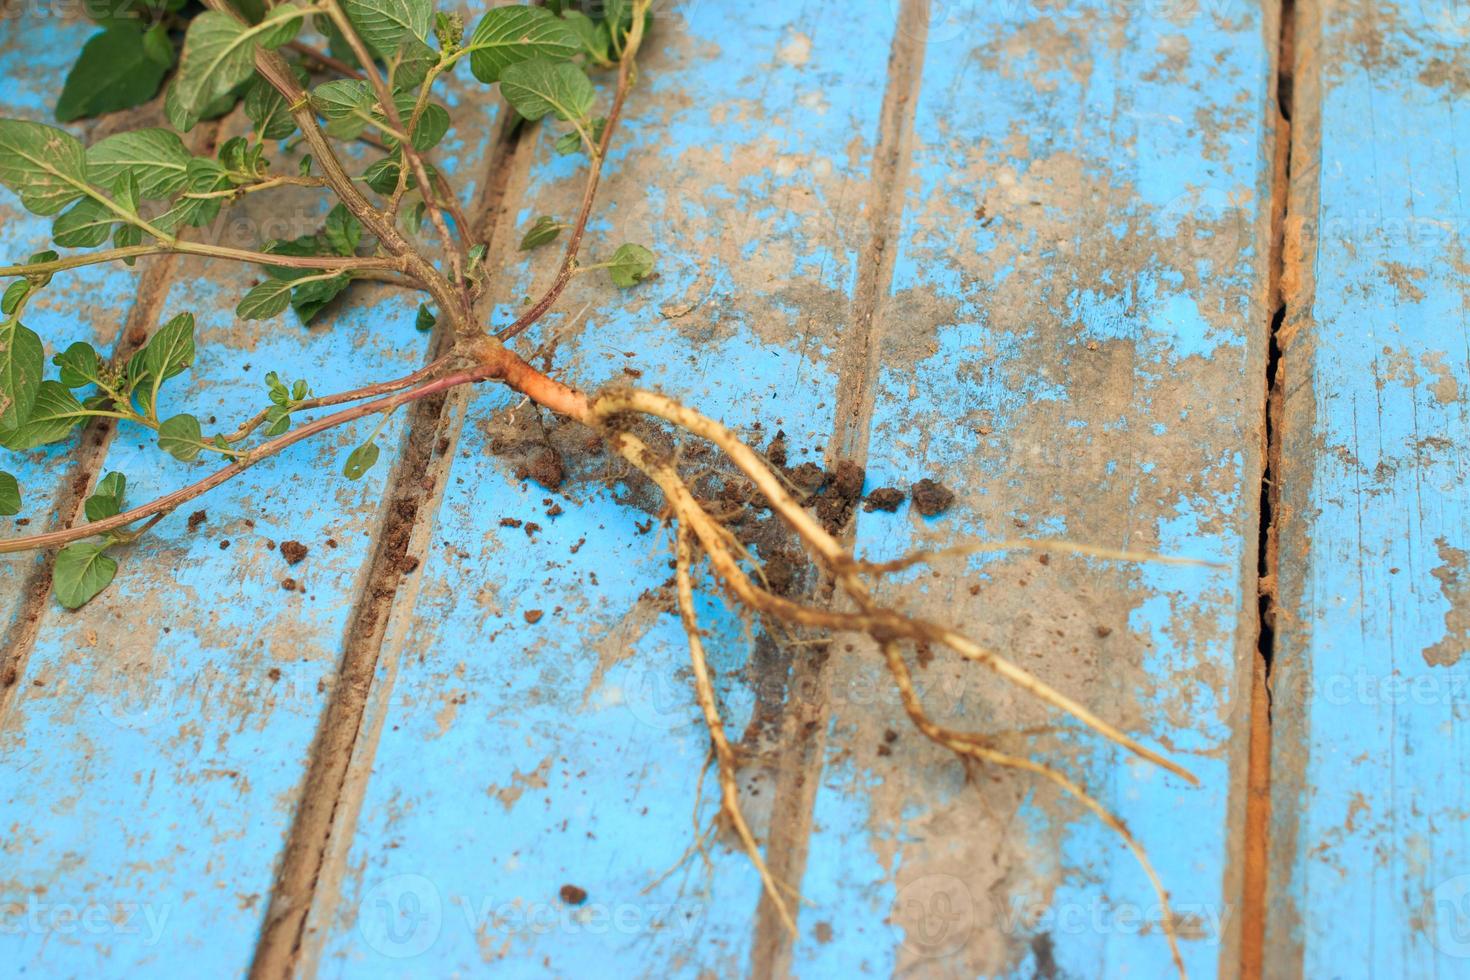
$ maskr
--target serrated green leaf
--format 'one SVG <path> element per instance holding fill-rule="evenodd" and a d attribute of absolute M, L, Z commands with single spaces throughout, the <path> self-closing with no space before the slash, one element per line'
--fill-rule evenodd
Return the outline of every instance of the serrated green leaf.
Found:
<path fill-rule="evenodd" d="M 259 24 L 246 25 L 231 14 L 211 10 L 197 15 L 190 23 L 179 68 L 170 91 L 172 106 L 171 120 L 187 131 L 203 117 L 213 101 L 228 95 L 253 74 L 256 47 L 273 49 L 293 39 L 299 29 L 303 10 L 284 4 L 271 9 Z"/>
<path fill-rule="evenodd" d="M 0 515 L 7 516 L 13 516 L 21 511 L 22 503 L 22 497 L 16 477 L 8 472 L 0 471 Z"/>
<path fill-rule="evenodd" d="M 73 428 L 88 417 L 86 410 L 66 386 L 56 380 L 45 380 L 38 387 L 36 398 L 26 419 L 17 429 L 0 434 L 0 444 L 11 450 L 22 451 L 56 442 L 67 437 Z"/>
<path fill-rule="evenodd" d="M 504 72 L 509 66 L 537 58 L 552 62 L 568 60 L 582 48 L 582 42 L 576 30 L 541 7 L 513 5 L 490 9 L 478 23 L 465 48 L 469 52 L 472 74 L 482 82 L 491 83 L 502 80 Z"/>
<path fill-rule="evenodd" d="M 327 241 L 338 254 L 345 257 L 353 256 L 361 242 L 362 227 L 358 219 L 349 212 L 344 205 L 339 203 L 332 208 L 325 221 L 324 234 Z"/>
<path fill-rule="evenodd" d="M 44 365 L 44 348 L 38 335 L 16 320 L 0 323 L 0 436 L 15 431 L 31 413 L 40 387 Z"/>
<path fill-rule="evenodd" d="M 527 251 L 552 242 L 559 236 L 563 226 L 550 216 L 544 215 L 539 217 L 529 230 L 524 235 L 519 245 L 520 250 Z"/>
<path fill-rule="evenodd" d="M 65 247 L 85 248 L 97 246 L 107 241 L 117 217 L 113 211 L 94 198 L 85 198 L 70 209 L 57 217 L 53 223 L 52 231 L 53 241 L 58 245 Z"/>
<path fill-rule="evenodd" d="M 88 343 L 79 341 L 73 343 L 64 351 L 55 355 L 52 362 L 60 368 L 60 381 L 64 386 L 74 389 L 98 383 L 100 379 L 100 358 L 95 349 Z"/>
<path fill-rule="evenodd" d="M 327 122 L 326 130 L 332 136 L 343 139 L 357 138 L 372 120 L 371 110 L 375 100 L 367 82 L 357 79 L 338 79 L 318 86 L 310 93 L 313 107 Z"/>
<path fill-rule="evenodd" d="M 392 56 L 406 40 L 413 39 L 422 41 L 428 38 L 433 15 L 433 6 L 430 0 L 342 0 L 342 7 L 362 39 L 370 49 L 384 57 Z"/>
<path fill-rule="evenodd" d="M 157 435 L 157 440 L 159 447 L 181 461 L 192 461 L 197 458 L 203 447 L 203 440 L 201 427 L 197 418 L 188 414 L 181 414 L 170 417 L 160 425 Z"/>
<path fill-rule="evenodd" d="M 236 316 L 243 320 L 266 319 L 278 315 L 286 309 L 290 303 L 290 295 L 293 287 L 290 280 L 278 279 L 267 279 L 249 290 L 236 308 Z"/>
<path fill-rule="evenodd" d="M 422 40 L 411 38 L 405 41 L 394 61 L 391 76 L 392 84 L 397 87 L 416 88 L 425 80 L 429 71 L 439 60 L 438 52 Z"/>
<path fill-rule="evenodd" d="M 245 114 L 253 123 L 258 137 L 263 140 L 269 139 L 280 140 L 290 136 L 297 130 L 297 124 L 290 112 L 284 96 L 262 78 L 256 78 L 248 89 L 243 103 Z M 299 76 L 298 81 L 305 80 Z"/>
<path fill-rule="evenodd" d="M 578 37 L 583 51 L 599 62 L 606 62 L 610 60 L 609 37 L 607 30 L 599 30 L 599 25 L 589 17 L 579 11 L 567 10 L 561 14 L 563 21 Z"/>
<path fill-rule="evenodd" d="M 359 479 L 372 468 L 379 458 L 380 452 L 375 442 L 367 442 L 354 449 L 347 459 L 342 472 L 345 477 L 351 480 Z"/>
<path fill-rule="evenodd" d="M 199 227 L 209 224 L 219 213 L 223 205 L 221 197 L 200 197 L 196 198 L 180 197 L 168 211 L 154 219 L 152 223 L 163 230 L 172 232 L 182 227 Z M 188 193 L 209 194 L 234 186 L 225 170 L 216 160 L 196 156 L 188 161 L 184 188 Z"/>
<path fill-rule="evenodd" d="M 299 284 L 292 292 L 291 303 L 292 308 L 300 317 L 303 323 L 308 323 L 350 284 L 350 277 L 343 273 L 328 279 L 310 281 Z"/>
<path fill-rule="evenodd" d="M 15 313 L 21 303 L 30 292 L 32 285 L 28 279 L 21 279 L 13 282 L 7 286 L 4 292 L 0 297 L 0 312 L 8 317 Z"/>
<path fill-rule="evenodd" d="M 106 588 L 114 579 L 117 569 L 117 562 L 105 554 L 108 543 L 76 542 L 62 549 L 57 555 L 53 575 L 53 590 L 59 602 L 68 609 L 80 608 Z"/>
<path fill-rule="evenodd" d="M 611 258 L 608 268 L 613 282 L 621 288 L 629 288 L 640 282 L 653 272 L 655 261 L 653 253 L 641 245 L 628 243 L 619 247 Z"/>
<path fill-rule="evenodd" d="M 121 513 L 126 485 L 126 479 L 122 473 L 113 471 L 109 473 L 102 479 L 84 504 L 84 511 L 88 521 L 95 522 Z"/>
<path fill-rule="evenodd" d="M 592 84 L 580 67 L 570 63 L 553 63 L 539 58 L 510 65 L 501 73 L 501 90 L 508 101 L 524 118 L 535 121 L 552 112 L 561 120 L 574 121 L 583 119 L 595 103 L 595 93 Z"/>
<path fill-rule="evenodd" d="M 114 203 L 134 216 L 138 215 L 140 204 L 142 198 L 138 180 L 136 174 L 131 171 L 126 171 L 118 179 L 114 187 Z"/>
<path fill-rule="evenodd" d="M 143 351 L 144 358 L 142 366 L 151 377 L 167 380 L 181 373 L 193 363 L 196 351 L 194 335 L 195 321 L 193 314 L 185 312 L 172 318 L 154 334 Z"/>
<path fill-rule="evenodd" d="M 136 177 L 140 196 L 146 199 L 164 198 L 180 190 L 185 184 L 191 156 L 178 135 L 161 127 L 114 134 L 86 148 L 86 162 L 91 179 L 101 186 L 114 187 L 121 176 L 130 172 Z"/>
<path fill-rule="evenodd" d="M 146 32 L 137 23 L 116 25 L 94 35 L 87 41 L 68 75 L 55 109 L 57 121 L 67 122 L 141 105 L 156 95 L 165 73 L 172 63 L 172 50 L 163 34 L 163 43 L 170 56 L 164 61 L 158 60 L 162 52 L 156 40 L 148 41 Z"/>
<path fill-rule="evenodd" d="M 54 127 L 22 120 L 0 119 L 0 183 L 14 191 L 28 210 L 41 216 L 55 215 L 72 202 L 83 196 L 88 174 L 86 158 L 81 143 L 69 134 Z"/>

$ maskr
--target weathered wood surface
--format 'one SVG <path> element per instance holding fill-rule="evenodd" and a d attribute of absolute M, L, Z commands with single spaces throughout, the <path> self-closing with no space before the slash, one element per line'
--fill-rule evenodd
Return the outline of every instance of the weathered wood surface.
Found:
<path fill-rule="evenodd" d="M 236 975 L 250 963 L 302 801 L 326 805 L 324 864 L 280 895 L 307 914 L 298 967 L 303 975 L 674 974 L 1166 975 L 1169 965 L 1154 893 L 1116 837 L 1047 785 L 1008 773 L 966 772 L 910 731 L 872 648 L 843 638 L 826 650 L 753 631 L 708 591 L 700 607 L 732 732 L 742 740 L 745 802 L 776 871 L 806 897 L 795 939 L 780 930 L 748 861 L 722 837 L 689 854 L 716 796 L 671 600 L 657 502 L 570 429 L 490 390 L 456 398 L 418 434 L 427 463 L 393 469 L 401 424 L 384 436 L 385 463 L 359 485 L 337 475 L 351 435 L 284 456 L 201 502 L 208 518 L 191 534 L 181 514 L 129 554 L 116 584 L 77 615 L 30 597 L 43 561 L 0 562 L 0 601 L 15 682 L 0 689 L 0 963 L 33 974 Z M 1021 552 L 945 566 L 961 583 L 907 575 L 883 596 L 966 628 L 1198 773 L 1198 789 L 1134 762 L 939 652 L 917 671 L 934 717 L 1060 765 L 1124 817 L 1152 854 L 1180 912 L 1192 976 L 1240 972 L 1242 846 L 1266 377 L 1276 2 L 992 2 L 851 4 L 788 2 L 662 5 L 588 247 L 643 241 L 660 255 L 660 278 L 623 297 L 589 274 L 524 345 L 584 387 L 629 380 L 683 397 L 764 445 L 784 430 L 792 462 L 862 462 L 869 490 L 936 476 L 958 494 L 945 517 L 859 512 L 846 531 L 862 553 L 1037 535 L 1209 558 L 1219 569 L 1138 566 Z M 1465 645 L 1462 202 L 1456 177 L 1466 25 L 1451 0 L 1308 3 L 1299 35 L 1291 255 L 1281 502 L 1267 976 L 1455 975 L 1465 954 L 1465 811 L 1456 663 Z M 138 302 L 145 331 L 186 305 L 201 314 L 201 359 L 172 398 L 228 421 L 264 403 L 260 375 L 274 367 L 334 390 L 412 369 L 428 349 L 405 298 L 363 289 L 322 328 L 236 323 L 230 309 L 250 272 L 178 261 L 141 294 L 123 269 L 74 277 L 28 320 L 54 345 L 88 332 L 110 347 Z M 496 170 L 494 100 L 462 92 L 453 105 L 474 139 L 441 154 L 467 190 L 508 179 L 490 254 L 504 321 L 547 281 L 553 256 L 514 250 L 528 221 L 573 210 L 579 165 L 534 130 Z M 26 12 L 0 38 L 3 113 L 43 119 L 88 27 Z M 126 433 L 98 444 L 91 469 L 62 467 L 56 450 L 23 461 L 26 488 L 64 518 L 82 483 L 125 469 L 134 501 L 191 475 Z M 354 704 L 340 787 L 308 780 L 308 756 L 329 705 Z M 46 234 L 5 195 L 0 244 L 22 259 Z M 347 690 L 335 680 L 346 649 L 366 654 L 372 684 Z M 314 224 L 321 214 L 305 201 L 246 216 Z M 386 519 L 381 500 L 413 485 L 410 525 Z M 407 553 L 379 591 L 384 527 Z M 290 537 L 311 548 L 295 569 L 266 545 Z M 66 920 L 94 907 L 128 919 L 91 927 Z"/>
<path fill-rule="evenodd" d="M 1396 3 L 1343 0 L 1308 7 L 1299 30 L 1291 232 L 1297 248 L 1287 265 L 1291 318 L 1283 335 L 1285 398 L 1281 471 L 1281 591 L 1273 681 L 1272 849 L 1268 976 L 1463 976 L 1470 967 L 1470 855 L 1465 708 L 1470 511 L 1466 488 L 1467 414 L 1465 200 L 1461 174 L 1470 139 L 1463 112 L 1470 30 L 1464 5 L 1446 0 Z"/>
<path fill-rule="evenodd" d="M 249 965 L 283 839 L 301 793 L 304 760 L 332 688 L 335 667 L 380 523 L 380 503 L 390 467 L 381 465 L 356 484 L 341 479 L 344 455 L 373 428 L 369 421 L 317 444 L 303 444 L 248 472 L 200 502 L 202 524 L 179 514 L 122 556 L 117 580 L 84 610 L 70 614 L 48 599 L 19 614 L 40 616 L 39 628 L 5 651 L 20 670 L 0 717 L 1 902 L 9 928 L 0 931 L 0 961 L 38 975 L 174 975 L 184 962 L 200 975 L 232 975 Z M 155 288 L 158 299 L 138 327 L 146 333 L 182 309 L 198 315 L 198 358 L 190 371 L 165 389 L 165 401 L 229 428 L 265 405 L 264 373 L 309 378 L 318 392 L 341 391 L 410 372 L 422 363 L 428 338 L 413 328 L 416 301 L 382 287 L 358 291 L 325 323 L 305 330 L 288 316 L 271 328 L 236 320 L 233 306 L 260 273 L 247 267 L 181 259 Z M 45 119 L 71 58 L 91 29 L 87 23 L 60 24 L 41 13 L 26 13 L 8 30 L 7 78 L 28 78 L 16 110 Z M 58 310 L 32 323 L 51 349 L 74 340 L 94 309 L 102 337 L 137 288 L 137 279 L 119 268 L 90 291 L 85 276 L 46 296 Z M 325 212 L 320 199 L 289 196 L 234 209 L 202 235 L 240 248 L 317 231 Z M 207 464 L 176 463 L 133 430 L 114 438 L 91 478 L 113 469 L 127 474 L 129 500 L 142 502 L 199 477 Z M 494 131 L 482 104 L 456 107 L 467 127 L 447 149 L 446 169 L 476 173 Z M 311 543 L 308 561 L 293 568 L 275 547 L 287 539 Z M 38 460 L 35 483 L 67 474 L 54 467 L 67 445 Z M 383 429 L 384 458 L 391 464 L 402 420 Z M 7 605 L 34 598 L 6 585 Z M 38 239 L 46 225 L 33 219 L 23 233 Z M 234 116 L 221 124 L 224 135 L 247 124 Z"/>

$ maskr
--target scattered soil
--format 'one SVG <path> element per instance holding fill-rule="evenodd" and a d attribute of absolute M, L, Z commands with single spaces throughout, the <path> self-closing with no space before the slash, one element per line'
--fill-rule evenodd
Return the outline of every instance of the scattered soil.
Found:
<path fill-rule="evenodd" d="M 309 552 L 308 547 L 300 542 L 292 539 L 281 543 L 279 547 L 283 557 L 289 565 L 296 565 L 306 558 Z"/>
<path fill-rule="evenodd" d="M 809 493 L 813 493 L 821 489 L 826 483 L 828 478 L 826 473 L 814 463 L 806 462 L 791 470 L 788 475 L 793 484 L 799 488 Z"/>
<path fill-rule="evenodd" d="M 518 476 L 522 479 L 532 479 L 547 490 L 559 490 L 565 480 L 566 472 L 561 456 L 554 448 L 546 447 L 535 456 L 530 463 L 519 469 Z"/>
<path fill-rule="evenodd" d="M 295 591 L 299 589 L 299 584 L 296 579 L 290 577 L 286 577 L 281 580 L 281 588 L 287 591 Z"/>
<path fill-rule="evenodd" d="M 786 467 L 788 459 L 788 447 L 784 431 L 779 430 L 776 435 L 766 448 L 765 455 L 772 465 L 778 467 Z"/>
<path fill-rule="evenodd" d="M 937 482 L 926 478 L 913 485 L 911 489 L 915 510 L 925 517 L 937 516 L 950 508 L 954 500 L 954 495 L 948 488 Z"/>
<path fill-rule="evenodd" d="M 570 906 L 579 906 L 586 902 L 588 894 L 584 888 L 571 884 L 564 884 L 559 891 L 559 896 L 564 903 Z"/>
<path fill-rule="evenodd" d="M 865 510 L 869 512 L 880 511 L 892 513 L 901 505 L 906 498 L 906 494 L 901 490 L 893 487 L 882 487 L 874 490 L 866 497 Z"/>
<path fill-rule="evenodd" d="M 540 621 L 544 615 L 542 610 L 537 609 L 535 610 L 529 610 L 524 613 L 525 621 L 529 624 L 534 624 Z"/>
<path fill-rule="evenodd" d="M 190 514 L 187 523 L 187 532 L 192 533 L 197 531 L 199 527 L 207 521 L 207 511 L 201 509 Z"/>
<path fill-rule="evenodd" d="M 850 460 L 840 460 L 828 475 L 827 489 L 817 504 L 817 515 L 829 532 L 835 534 L 839 533 L 849 518 L 856 504 L 861 499 L 865 470 Z"/>

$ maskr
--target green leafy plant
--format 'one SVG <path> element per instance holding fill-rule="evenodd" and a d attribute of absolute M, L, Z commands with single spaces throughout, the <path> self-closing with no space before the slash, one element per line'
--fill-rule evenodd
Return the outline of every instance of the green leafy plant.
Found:
<path fill-rule="evenodd" d="M 694 568 L 702 562 L 737 605 L 783 627 L 868 634 L 881 649 L 910 719 L 925 736 L 967 760 L 1024 770 L 1054 782 L 1117 831 L 1143 864 L 1167 909 L 1167 897 L 1139 844 L 1121 823 L 1060 770 L 931 721 L 915 690 L 902 647 L 947 647 L 1137 755 L 1192 781 L 1189 773 L 1002 656 L 944 625 L 913 617 L 878 600 L 873 589 L 883 577 L 938 558 L 923 552 L 881 564 L 859 560 L 811 510 L 818 501 L 795 493 L 784 474 L 725 426 L 661 394 L 619 388 L 588 394 L 532 366 L 512 343 L 555 306 L 574 276 L 605 269 L 610 287 L 633 290 L 655 273 L 656 257 L 642 244 L 620 243 L 600 261 L 580 262 L 605 160 L 635 78 L 653 0 L 607 0 L 599 19 L 557 4 L 493 7 L 471 29 L 427 0 L 289 0 L 271 5 L 213 0 L 193 12 L 180 0 L 132 0 L 98 19 L 103 31 L 87 42 L 57 109 L 63 119 L 108 110 L 142 97 L 176 61 L 164 101 L 169 126 L 122 131 L 86 146 L 61 128 L 0 118 L 0 180 L 32 213 L 53 218 L 53 249 L 0 269 L 8 283 L 0 296 L 0 446 L 17 453 L 64 441 L 89 422 L 103 419 L 148 433 L 159 450 L 185 463 L 216 462 L 211 473 L 162 497 L 127 507 L 125 475 L 109 472 L 85 501 L 85 523 L 0 541 L 0 552 L 57 548 L 52 579 L 58 602 L 76 609 L 108 588 L 131 544 L 184 504 L 299 442 L 373 416 L 378 423 L 342 463 L 343 477 L 358 480 L 379 461 L 378 436 L 394 410 L 460 386 L 499 383 L 587 429 L 663 494 L 675 554 L 677 606 L 687 632 L 698 703 L 708 725 L 718 766 L 723 814 L 758 870 L 773 908 L 792 926 L 786 887 L 775 881 L 741 812 L 734 751 L 725 735 L 692 598 Z M 58 275 L 80 267 L 167 252 L 257 266 L 263 278 L 237 300 L 240 320 L 269 320 L 291 310 L 305 322 L 358 280 L 378 280 L 423 296 L 414 324 L 439 332 L 445 353 L 414 373 L 345 392 L 315 395 L 308 381 L 266 374 L 260 411 L 229 429 L 189 412 L 170 383 L 195 363 L 197 341 L 193 313 L 178 310 L 126 359 L 109 360 L 84 341 L 71 342 L 46 362 L 43 340 L 23 322 L 28 305 Z M 557 151 L 586 157 L 585 185 L 576 215 L 538 217 L 519 242 L 525 251 L 563 242 L 550 286 L 509 325 L 492 334 L 485 253 L 432 153 L 450 129 L 450 116 L 432 93 L 463 62 L 528 121 L 557 126 Z M 752 501 L 774 514 L 846 601 L 847 611 L 773 592 L 753 557 L 670 454 L 652 448 L 647 433 L 660 427 L 712 443 Z M 241 249 L 200 242 L 191 233 L 246 196 L 307 187 L 334 199 L 319 231 Z M 252 135 L 228 140 L 209 156 L 193 154 L 180 134 L 242 101 Z M 1050 541 L 976 545 L 961 552 L 1042 548 L 1122 561 L 1154 558 Z M 12 474 L 0 472 L 0 514 L 20 513 L 23 489 Z M 270 143 L 285 140 L 309 154 L 284 172 Z M 378 149 L 369 163 L 352 165 L 342 143 L 366 140 Z M 326 37 L 326 52 L 302 42 L 303 29 Z M 1179 963 L 1174 924 L 1166 913 L 1165 930 Z"/>

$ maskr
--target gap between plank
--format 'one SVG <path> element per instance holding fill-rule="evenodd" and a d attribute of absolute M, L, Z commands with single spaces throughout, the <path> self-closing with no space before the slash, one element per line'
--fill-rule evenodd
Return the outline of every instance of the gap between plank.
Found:
<path fill-rule="evenodd" d="M 874 155 L 874 171 L 870 191 L 872 226 L 861 259 L 852 305 L 852 323 L 837 355 L 838 391 L 833 430 L 826 455 L 829 469 L 844 459 L 866 469 L 881 344 L 881 313 L 891 287 L 894 262 L 893 238 L 900 223 L 912 147 L 915 110 L 920 88 L 929 24 L 928 0 L 901 0 L 894 33 Z M 829 710 L 822 694 L 827 689 L 829 654 L 825 649 L 793 661 L 788 691 L 817 691 L 817 697 L 787 702 L 782 751 L 777 755 L 775 792 L 765 858 L 775 879 L 799 889 L 807 863 L 814 805 L 824 761 Z M 761 978 L 791 974 L 793 938 L 764 891 L 758 903 L 750 973 Z M 854 541 L 857 507 L 838 537 L 848 546 Z M 791 906 L 792 915 L 800 916 L 800 903 Z M 821 587 L 830 594 L 830 581 Z"/>
<path fill-rule="evenodd" d="M 301 796 L 283 852 L 249 972 L 250 978 L 280 978 L 312 972 L 323 936 L 307 936 L 308 916 L 324 883 L 334 888 L 341 871 L 327 857 L 345 858 L 345 843 L 332 837 L 354 825 L 361 794 L 347 792 L 350 773 L 392 615 L 401 593 L 411 596 L 444 489 L 469 391 L 459 391 L 419 400 L 412 404 L 397 459 L 388 481 L 374 550 L 344 634 L 343 650 L 329 700 L 310 751 Z M 471 220 L 477 241 L 492 240 L 502 215 L 507 188 L 520 158 L 517 151 L 524 128 L 514 112 L 503 113 L 488 155 L 488 176 Z M 443 317 L 434 330 L 427 359 L 432 360 L 450 348 L 453 326 Z"/>
<path fill-rule="evenodd" d="M 1259 498 L 1257 617 L 1258 623 L 1257 653 L 1252 672 L 1246 803 L 1244 826 L 1240 975 L 1248 980 L 1264 976 L 1271 785 L 1271 709 L 1269 684 L 1275 651 L 1278 605 L 1281 430 L 1283 407 L 1282 333 L 1287 314 L 1286 264 L 1288 216 L 1290 211 L 1295 83 L 1296 0 L 1281 0 L 1275 62 L 1276 135 L 1273 160 L 1267 318 L 1267 357 L 1263 387 L 1264 409 L 1264 460 Z"/>

